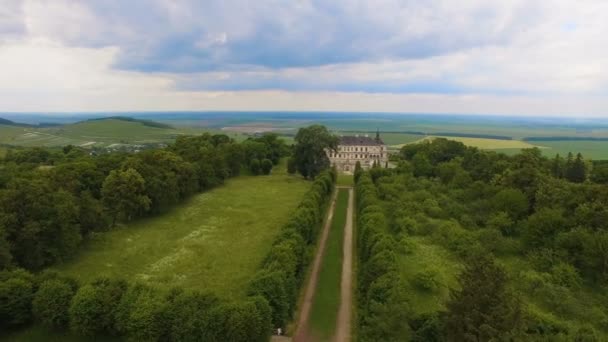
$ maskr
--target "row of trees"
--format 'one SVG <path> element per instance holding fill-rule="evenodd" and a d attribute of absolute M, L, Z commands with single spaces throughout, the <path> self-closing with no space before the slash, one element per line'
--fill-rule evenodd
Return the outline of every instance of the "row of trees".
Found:
<path fill-rule="evenodd" d="M 285 327 L 290 320 L 296 308 L 297 300 L 316 242 L 328 200 L 333 190 L 337 175 L 335 169 L 329 171 L 325 171 L 317 176 L 309 191 L 305 195 L 303 199 L 275 240 L 269 252 L 255 276 L 249 287 L 249 294 L 253 296 L 261 296 L 267 300 L 272 310 L 272 323 L 274 327 Z"/>
<path fill-rule="evenodd" d="M 237 143 L 225 135 L 204 134 L 199 136 L 182 136 L 166 149 L 147 150 L 137 154 L 113 153 L 92 157 L 79 148 L 65 148 L 59 152 L 40 148 L 17 150 L 9 153 L 0 164 L 0 269 L 16 266 L 34 270 L 67 258 L 72 255 L 84 237 L 93 232 L 103 231 L 121 222 L 126 222 L 139 217 L 161 213 L 195 193 L 207 190 L 222 183 L 229 177 L 236 176 L 243 170 L 267 174 L 288 150 L 283 141 L 275 135 L 267 135 Z"/>
<path fill-rule="evenodd" d="M 51 329 L 69 329 L 79 335 L 91 337 L 100 336 L 116 336 L 135 341 L 197 341 L 268 342 L 271 332 L 271 308 L 266 300 L 259 296 L 251 296 L 237 302 L 223 300 L 211 294 L 185 291 L 179 288 L 163 290 L 140 284 L 130 284 L 121 280 L 102 278 L 81 286 L 72 279 L 48 271 L 36 276 L 24 270 L 0 271 L 0 325 L 2 329 L 17 327 L 34 321 Z"/>

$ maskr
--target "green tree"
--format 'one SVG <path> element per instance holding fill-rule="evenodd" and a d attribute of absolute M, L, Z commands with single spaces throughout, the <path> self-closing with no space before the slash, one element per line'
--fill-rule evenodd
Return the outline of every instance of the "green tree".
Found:
<path fill-rule="evenodd" d="M 585 181 L 587 176 L 586 173 L 586 166 L 581 153 L 578 153 L 575 160 L 571 162 L 569 166 L 566 170 L 566 177 L 569 181 L 577 183 L 581 183 Z"/>
<path fill-rule="evenodd" d="M 42 283 L 35 295 L 32 304 L 34 316 L 44 325 L 48 327 L 57 329 L 66 327 L 69 321 L 69 310 L 70 304 L 75 292 L 72 286 L 66 282 L 56 279 L 50 279 Z"/>
<path fill-rule="evenodd" d="M 102 278 L 80 288 L 73 298 L 69 309 L 70 323 L 71 329 L 80 334 L 88 336 L 114 333 L 116 311 L 121 299 L 127 288 L 127 284 L 123 281 L 119 281 Z"/>
<path fill-rule="evenodd" d="M 261 164 L 259 159 L 253 159 L 252 161 L 251 159 L 249 166 L 250 170 L 253 175 L 259 175 L 261 172 Z"/>
<path fill-rule="evenodd" d="M 22 325 L 30 321 L 31 317 L 31 309 L 33 294 L 33 285 L 31 277 L 24 277 L 19 273 L 8 275 L 7 279 L 0 278 L 0 327 L 9 327 Z"/>
<path fill-rule="evenodd" d="M 271 171 L 273 166 L 273 162 L 269 159 L 263 159 L 261 163 L 261 169 L 263 174 L 266 175 L 270 174 Z"/>
<path fill-rule="evenodd" d="M 414 176 L 419 177 L 431 177 L 433 174 L 433 167 L 430 162 L 427 156 L 421 153 L 417 153 L 412 159 L 411 162 L 413 169 Z"/>
<path fill-rule="evenodd" d="M 150 205 L 150 199 L 145 193 L 145 181 L 137 171 L 133 169 L 115 170 L 110 173 L 104 182 L 102 189 L 102 200 L 104 205 L 109 211 L 112 218 L 112 225 L 114 226 L 117 220 L 122 219 L 130 220 L 137 215 L 149 209 Z"/>
<path fill-rule="evenodd" d="M 338 138 L 330 133 L 325 126 L 319 125 L 312 125 L 304 128 L 300 128 L 295 138 L 294 157 L 296 163 L 297 169 L 302 176 L 309 179 L 315 178 L 322 170 L 329 168 L 330 164 L 326 152 L 328 150 L 335 150 L 337 148 Z"/>
<path fill-rule="evenodd" d="M 602 163 L 604 164 L 594 165 L 592 173 L 590 178 L 594 183 L 603 184 L 608 184 L 608 163 Z"/>
<path fill-rule="evenodd" d="M 508 339 L 508 337 L 518 333 L 522 323 L 522 311 L 520 301 L 507 289 L 507 278 L 506 271 L 498 265 L 488 256 L 470 257 L 465 264 L 465 268 L 459 278 L 461 290 L 457 291 L 452 290 L 450 300 L 447 304 L 446 325 L 446 334 L 448 341 L 492 341 L 500 339 Z"/>
<path fill-rule="evenodd" d="M 565 165 L 563 158 L 558 154 L 557 153 L 555 157 L 552 161 L 551 168 L 551 172 L 554 177 L 559 178 L 563 178 L 565 170 L 564 171 Z"/>

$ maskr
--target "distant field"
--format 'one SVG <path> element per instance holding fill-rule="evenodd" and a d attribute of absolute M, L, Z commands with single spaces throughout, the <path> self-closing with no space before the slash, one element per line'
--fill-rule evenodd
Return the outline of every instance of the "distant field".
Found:
<path fill-rule="evenodd" d="M 87 147 L 100 146 L 107 146 L 118 143 L 136 144 L 155 143 L 167 143 L 171 142 L 181 135 L 194 135 L 206 133 L 217 134 L 225 134 L 238 141 L 245 140 L 248 136 L 240 133 L 200 127 L 190 127 L 160 128 L 147 126 L 141 123 L 114 119 L 87 121 L 62 126 L 45 128 L 29 127 L 17 127 L 0 125 L 0 143 L 30 147 L 38 146 L 53 147 L 71 145 Z M 294 139 L 290 137 L 283 138 L 290 144 Z"/>
<path fill-rule="evenodd" d="M 558 153 L 563 156 L 566 156 L 570 152 L 575 154 L 580 152 L 585 158 L 589 158 L 595 160 L 608 160 L 608 141 L 544 141 L 540 142 L 541 145 L 549 147 L 542 152 L 548 156 L 554 156 Z"/>
<path fill-rule="evenodd" d="M 510 140 L 494 139 L 478 138 L 458 137 L 436 136 L 429 136 L 417 141 L 420 141 L 438 138 L 443 138 L 447 139 L 461 142 L 468 146 L 476 147 L 480 149 L 489 150 L 512 149 L 518 149 L 538 147 L 542 149 L 545 147 L 537 145 L 533 145 L 524 141 L 518 140 Z M 392 145 L 391 148 L 400 148 L 407 143 L 401 143 L 403 144 Z"/>
<path fill-rule="evenodd" d="M 121 277 L 130 280 L 165 286 L 180 286 L 192 289 L 209 290 L 224 296 L 239 296 L 244 294 L 246 284 L 257 269 L 270 247 L 275 235 L 286 221 L 291 210 L 295 208 L 310 184 L 300 178 L 282 173 L 269 176 L 244 176 L 229 180 L 226 185 L 196 196 L 162 216 L 139 221 L 109 232 L 99 234 L 81 248 L 82 252 L 70 262 L 59 266 L 58 270 L 85 282 L 100 276 Z"/>

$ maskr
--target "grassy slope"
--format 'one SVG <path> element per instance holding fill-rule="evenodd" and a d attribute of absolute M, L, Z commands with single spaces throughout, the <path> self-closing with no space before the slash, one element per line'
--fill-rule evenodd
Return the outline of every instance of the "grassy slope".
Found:
<path fill-rule="evenodd" d="M 316 292 L 313 301 L 310 317 L 310 323 L 312 331 L 320 340 L 329 340 L 333 335 L 336 325 L 336 321 L 340 303 L 340 292 L 343 250 L 343 236 L 348 204 L 348 190 L 344 189 L 340 189 L 337 196 L 336 204 L 334 214 L 320 271 Z"/>
<path fill-rule="evenodd" d="M 59 267 L 60 271 L 84 281 L 103 275 L 119 277 L 168 286 L 183 286 L 187 288 L 212 290 L 222 295 L 242 295 L 247 282 L 253 274 L 266 254 L 275 235 L 308 187 L 307 183 L 299 178 L 282 173 L 271 176 L 243 176 L 228 181 L 226 185 L 194 197 L 184 204 L 159 217 L 138 221 L 120 229 L 98 235 L 83 247 L 81 253 L 71 261 Z"/>
<path fill-rule="evenodd" d="M 411 254 L 404 254 L 399 257 L 403 279 L 410 285 L 409 291 L 414 295 L 409 296 L 412 311 L 416 315 L 429 313 L 444 309 L 445 303 L 449 298 L 449 289 L 458 287 L 457 277 L 461 269 L 461 265 L 453 255 L 444 248 L 429 241 L 422 237 L 411 237 L 414 248 Z M 423 290 L 416 287 L 413 282 L 418 273 L 429 270 L 435 271 L 439 278 L 440 286 L 436 291 L 432 292 Z"/>

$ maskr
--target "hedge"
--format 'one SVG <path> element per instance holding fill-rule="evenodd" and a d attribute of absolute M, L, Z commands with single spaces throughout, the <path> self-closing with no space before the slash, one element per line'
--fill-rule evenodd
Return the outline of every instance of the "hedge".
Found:
<path fill-rule="evenodd" d="M 300 290 L 315 247 L 323 219 L 324 210 L 334 188 L 337 176 L 335 169 L 325 171 L 317 176 L 311 187 L 291 216 L 289 221 L 283 226 L 270 251 L 250 284 L 248 294 L 253 295 L 258 295 L 266 299 L 271 308 L 272 323 L 274 327 L 284 327 L 293 316 L 296 306 L 298 295 Z"/>

